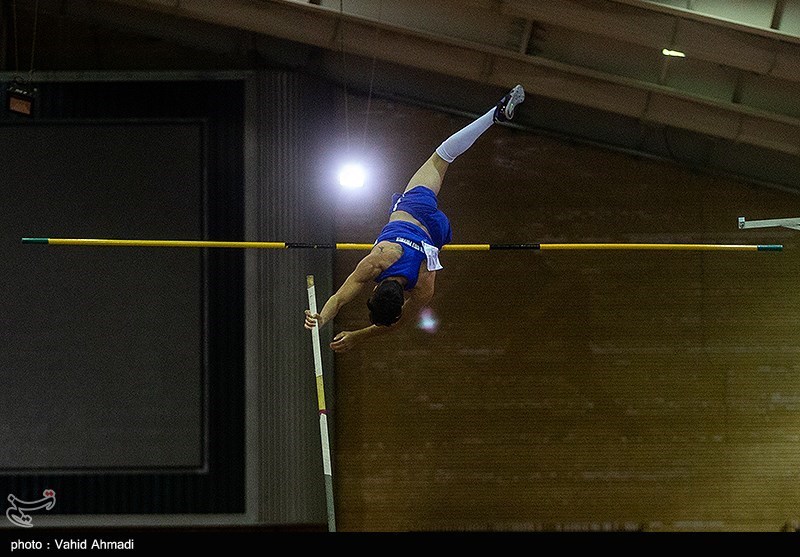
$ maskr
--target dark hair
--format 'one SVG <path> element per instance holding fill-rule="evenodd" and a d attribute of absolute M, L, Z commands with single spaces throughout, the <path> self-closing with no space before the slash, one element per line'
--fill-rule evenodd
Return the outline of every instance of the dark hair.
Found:
<path fill-rule="evenodd" d="M 399 281 L 391 279 L 385 279 L 376 288 L 367 303 L 371 324 L 382 326 L 389 326 L 397 322 L 400 318 L 402 314 L 402 309 L 404 301 L 403 288 Z"/>

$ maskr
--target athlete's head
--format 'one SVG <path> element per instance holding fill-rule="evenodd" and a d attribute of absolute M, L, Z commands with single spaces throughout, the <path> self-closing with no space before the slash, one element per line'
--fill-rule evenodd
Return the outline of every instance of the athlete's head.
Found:
<path fill-rule="evenodd" d="M 404 302 L 403 287 L 398 280 L 390 279 L 385 279 L 375 288 L 371 297 L 367 302 L 370 320 L 374 325 L 383 326 L 389 326 L 395 323 L 400 319 Z"/>

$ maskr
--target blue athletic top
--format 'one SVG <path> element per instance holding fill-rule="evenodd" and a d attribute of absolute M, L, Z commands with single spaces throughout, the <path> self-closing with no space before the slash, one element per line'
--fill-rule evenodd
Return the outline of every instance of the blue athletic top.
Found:
<path fill-rule="evenodd" d="M 388 223 L 382 230 L 375 243 L 386 241 L 400 244 L 403 252 L 400 258 L 376 278 L 374 282 L 380 282 L 388 277 L 401 276 L 408 279 L 404 289 L 409 290 L 413 289 L 417 283 L 420 266 L 426 259 L 422 242 L 431 244 L 431 240 L 423 229 L 409 222 L 396 220 Z"/>

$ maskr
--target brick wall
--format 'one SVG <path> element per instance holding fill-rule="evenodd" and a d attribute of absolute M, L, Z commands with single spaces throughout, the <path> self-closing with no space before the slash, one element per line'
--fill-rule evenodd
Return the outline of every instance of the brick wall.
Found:
<path fill-rule="evenodd" d="M 800 515 L 800 350 L 799 233 L 783 229 L 737 230 L 737 216 L 755 219 L 800 216 L 800 195 L 693 173 L 684 168 L 495 126 L 449 168 L 439 203 L 453 223 L 454 242 L 651 242 L 784 243 L 784 253 L 580 252 L 444 252 L 432 309 L 440 322 L 436 334 L 414 328 L 371 340 L 336 359 L 336 477 L 338 516 L 342 530 L 541 529 L 777 529 Z M 372 241 L 386 220 L 389 200 L 444 138 L 469 120 L 372 99 L 366 137 L 373 170 L 370 190 L 336 199 L 338 241 Z M 367 325 L 366 294 L 341 312 L 334 330 L 349 330 Z M 363 254 L 339 252 L 335 283 L 338 287 Z M 351 98 L 351 127 L 364 126 L 364 101 Z"/>

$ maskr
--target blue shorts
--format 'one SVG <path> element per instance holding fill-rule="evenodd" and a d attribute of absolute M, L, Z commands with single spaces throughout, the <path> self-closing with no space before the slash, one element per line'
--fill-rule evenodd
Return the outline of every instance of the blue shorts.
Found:
<path fill-rule="evenodd" d="M 390 214 L 398 209 L 408 213 L 425 226 L 430 234 L 433 245 L 441 249 L 446 244 L 452 240 L 452 232 L 449 219 L 438 207 L 436 194 L 430 189 L 424 186 L 417 186 L 403 194 L 394 193 L 392 199 L 392 207 Z"/>

